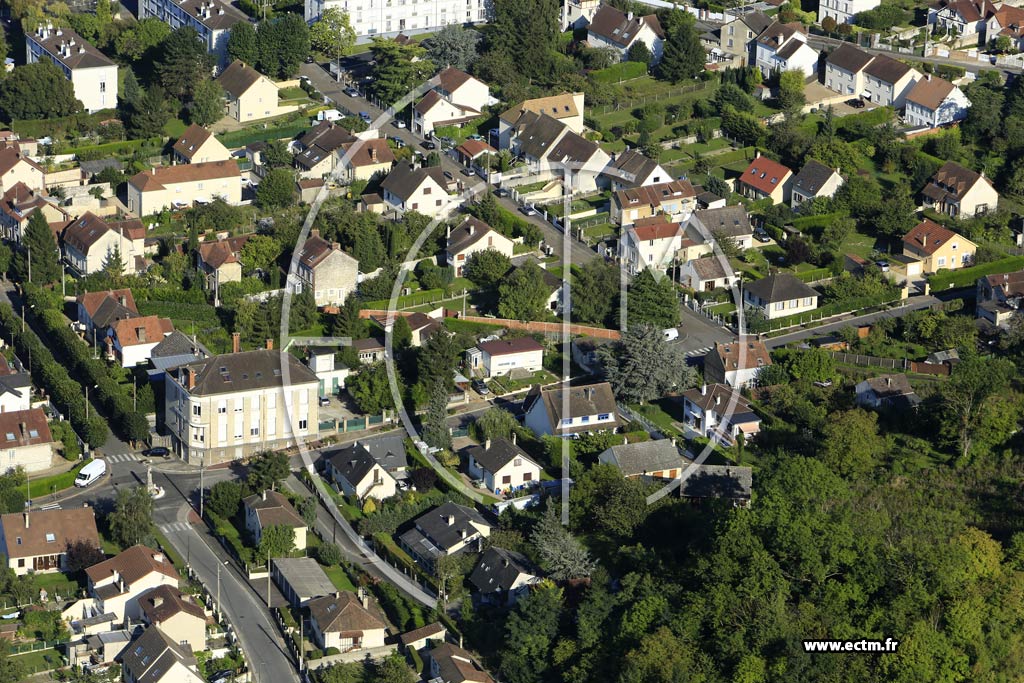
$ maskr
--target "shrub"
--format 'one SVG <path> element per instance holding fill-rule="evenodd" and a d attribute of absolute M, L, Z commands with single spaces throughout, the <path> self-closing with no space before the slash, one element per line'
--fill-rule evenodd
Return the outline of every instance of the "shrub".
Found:
<path fill-rule="evenodd" d="M 343 558 L 342 553 L 339 547 L 332 543 L 323 543 L 317 550 L 317 559 L 323 566 L 332 566 L 340 564 Z"/>

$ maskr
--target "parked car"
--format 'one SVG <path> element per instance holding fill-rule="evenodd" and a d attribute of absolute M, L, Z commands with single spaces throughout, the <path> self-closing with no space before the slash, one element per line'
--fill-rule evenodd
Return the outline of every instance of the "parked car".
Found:
<path fill-rule="evenodd" d="M 448 171 L 443 171 L 443 174 L 446 179 L 450 182 L 455 181 L 454 177 L 452 173 Z"/>
<path fill-rule="evenodd" d="M 404 121 L 396 119 L 393 123 L 394 126 L 399 129 L 404 129 L 406 128 L 406 124 Z"/>
<path fill-rule="evenodd" d="M 330 398 L 326 396 L 321 396 L 323 397 L 319 397 L 318 403 L 320 407 L 322 407 L 330 405 Z"/>
<path fill-rule="evenodd" d="M 431 150 L 435 150 L 438 146 L 432 141 L 428 140 L 424 140 L 421 145 L 424 149 Z"/>
<path fill-rule="evenodd" d="M 358 89 L 350 86 L 343 91 L 348 97 L 356 98 L 360 97 L 360 93 Z"/>
<path fill-rule="evenodd" d="M 865 103 L 862 99 L 858 98 L 853 98 L 846 101 L 846 104 L 851 107 L 856 109 L 860 109 L 866 107 Z"/>
<path fill-rule="evenodd" d="M 471 140 L 484 141 L 485 139 L 484 137 L 478 134 L 468 135 L 467 139 Z"/>
<path fill-rule="evenodd" d="M 401 149 L 405 147 L 406 143 L 400 138 L 396 136 L 391 136 L 387 138 L 395 144 L 396 148 Z"/>
<path fill-rule="evenodd" d="M 883 273 L 888 272 L 890 268 L 890 264 L 887 261 L 881 260 L 874 263 Z"/>
<path fill-rule="evenodd" d="M 469 177 L 474 175 L 474 172 L 472 168 L 466 167 L 464 167 L 460 169 L 460 173 L 465 176 Z"/>
<path fill-rule="evenodd" d="M 490 395 L 490 391 L 482 380 L 475 380 L 472 385 L 474 390 L 482 396 Z"/>
<path fill-rule="evenodd" d="M 511 195 L 511 191 L 506 188 L 500 188 L 494 193 L 499 197 L 507 197 Z"/>
<path fill-rule="evenodd" d="M 167 447 L 157 446 L 143 450 L 141 455 L 148 457 L 169 457 L 170 451 Z"/>
<path fill-rule="evenodd" d="M 359 112 L 359 118 L 361 119 L 368 124 L 372 122 L 372 119 L 369 113 L 365 112 Z"/>
<path fill-rule="evenodd" d="M 771 241 L 770 237 L 765 231 L 761 230 L 762 231 L 755 231 L 753 234 L 754 239 L 762 243 L 767 243 Z"/>
<path fill-rule="evenodd" d="M 534 216 L 538 214 L 538 212 L 532 206 L 524 205 L 518 208 L 520 212 L 527 216 Z"/>

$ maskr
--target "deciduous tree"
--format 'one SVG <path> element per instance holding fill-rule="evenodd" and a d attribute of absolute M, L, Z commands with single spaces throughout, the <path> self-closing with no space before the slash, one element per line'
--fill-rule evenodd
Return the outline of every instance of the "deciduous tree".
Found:
<path fill-rule="evenodd" d="M 466 261 L 463 270 L 464 276 L 470 280 L 480 288 L 489 289 L 497 285 L 511 268 L 511 261 L 506 255 L 494 249 L 489 248 L 472 254 Z"/>
<path fill-rule="evenodd" d="M 461 70 L 466 71 L 478 56 L 478 47 L 481 36 L 477 31 L 466 28 L 459 24 L 449 24 L 436 33 L 430 40 L 430 45 L 427 51 L 428 58 L 441 69 L 448 66 Z"/>
<path fill-rule="evenodd" d="M 546 309 L 546 304 L 551 292 L 545 283 L 540 269 L 535 263 L 527 263 L 515 270 L 499 287 L 499 297 L 498 311 L 500 316 L 504 318 L 528 321 L 541 319 Z"/>
<path fill-rule="evenodd" d="M 150 543 L 153 535 L 154 526 L 153 519 L 153 499 L 148 490 L 143 486 L 128 488 L 122 488 L 118 489 L 115 507 L 109 516 L 108 523 L 112 534 L 121 546 L 128 547 L 143 543 Z"/>
<path fill-rule="evenodd" d="M 189 115 L 191 122 L 204 127 L 208 127 L 220 120 L 224 115 L 224 90 L 216 81 L 210 78 L 205 78 L 198 83 L 192 93 L 192 102 L 189 108 Z"/>
<path fill-rule="evenodd" d="M 72 83 L 65 78 L 63 72 L 49 60 L 41 61 L 16 67 L 0 84 L 0 108 L 7 120 L 18 119 L 39 119 L 69 116 L 82 110 L 82 103 L 75 98 Z"/>
<path fill-rule="evenodd" d="M 290 526 L 282 524 L 262 527 L 256 558 L 259 563 L 271 559 L 286 557 L 295 549 L 295 530 Z"/>
<path fill-rule="evenodd" d="M 252 491 L 261 492 L 267 489 L 276 489 L 279 485 L 289 474 L 290 470 L 287 457 L 283 452 L 266 451 L 256 455 L 248 467 L 247 482 Z"/>
<path fill-rule="evenodd" d="M 310 28 L 309 33 L 310 44 L 312 48 L 322 53 L 330 59 L 338 60 L 346 54 L 356 42 L 356 34 L 351 25 L 348 13 L 336 7 L 329 7 L 322 12 L 319 20 L 315 21 Z"/>
<path fill-rule="evenodd" d="M 231 480 L 218 482 L 211 488 L 206 505 L 216 514 L 225 518 L 231 518 L 238 512 L 243 496 L 243 488 L 239 482 Z"/>
<path fill-rule="evenodd" d="M 697 380 L 696 371 L 687 365 L 685 357 L 678 348 L 668 344 L 661 329 L 648 324 L 633 325 L 624 333 L 620 342 L 614 346 L 608 345 L 601 347 L 598 352 L 604 371 L 617 396 L 628 402 L 644 403 L 663 395 L 672 388 L 685 389 L 695 385 Z"/>
<path fill-rule="evenodd" d="M 309 28 L 300 14 L 286 13 L 278 17 L 260 22 L 257 30 L 259 50 L 259 70 L 275 78 L 287 78 L 293 75 L 309 54 L 310 46 Z"/>
<path fill-rule="evenodd" d="M 286 206 L 293 202 L 296 192 L 295 178 L 290 170 L 286 168 L 276 168 L 268 171 L 258 185 L 256 192 L 256 202 L 262 208 L 278 208 Z"/>
<path fill-rule="evenodd" d="M 250 21 L 239 21 L 231 27 L 226 48 L 229 57 L 233 60 L 239 60 L 250 66 L 256 65 L 259 58 L 259 44 L 256 29 Z"/>

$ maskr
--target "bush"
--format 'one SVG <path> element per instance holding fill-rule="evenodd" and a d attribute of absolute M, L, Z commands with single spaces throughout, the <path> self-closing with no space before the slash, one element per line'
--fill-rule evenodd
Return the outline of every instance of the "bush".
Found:
<path fill-rule="evenodd" d="M 340 564 L 343 558 L 342 553 L 339 547 L 332 543 L 323 543 L 317 550 L 317 559 L 323 566 L 332 566 Z"/>
<path fill-rule="evenodd" d="M 78 440 L 69 422 L 64 421 L 58 421 L 50 424 L 51 433 L 55 441 L 59 441 L 62 445 L 62 454 L 65 459 L 69 461 L 77 461 L 81 455 L 81 450 Z"/>

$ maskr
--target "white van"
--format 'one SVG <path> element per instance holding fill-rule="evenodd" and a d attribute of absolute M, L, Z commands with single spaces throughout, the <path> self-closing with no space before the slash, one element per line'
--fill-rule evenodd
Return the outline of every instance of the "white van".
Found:
<path fill-rule="evenodd" d="M 99 479 L 106 473 L 107 467 L 106 461 L 101 459 L 94 459 L 83 467 L 79 472 L 74 483 L 76 487 L 85 487 Z"/>
<path fill-rule="evenodd" d="M 679 338 L 679 332 L 677 328 L 668 328 L 663 331 L 665 341 L 671 341 L 675 340 Z"/>

